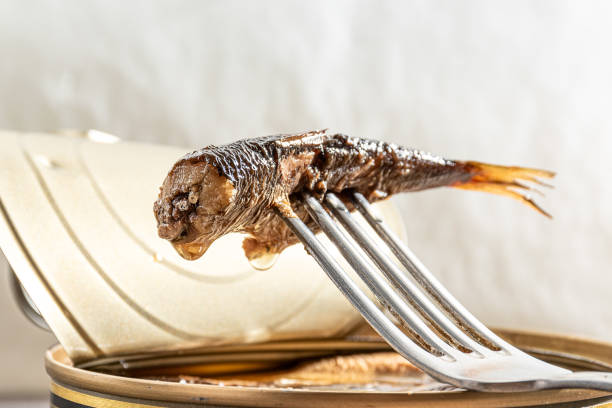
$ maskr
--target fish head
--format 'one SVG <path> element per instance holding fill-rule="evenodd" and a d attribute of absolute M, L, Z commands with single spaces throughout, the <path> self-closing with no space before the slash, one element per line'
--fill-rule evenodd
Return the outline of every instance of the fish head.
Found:
<path fill-rule="evenodd" d="M 216 167 L 206 162 L 195 162 L 188 160 L 182 160 L 177 162 L 162 184 L 158 198 L 154 204 L 154 214 L 157 220 L 158 236 L 171 242 L 177 252 L 185 259 L 192 260 L 200 258 L 215 240 L 226 233 L 231 229 L 226 215 L 230 206 L 234 201 L 236 190 L 232 182 L 218 171 Z"/>

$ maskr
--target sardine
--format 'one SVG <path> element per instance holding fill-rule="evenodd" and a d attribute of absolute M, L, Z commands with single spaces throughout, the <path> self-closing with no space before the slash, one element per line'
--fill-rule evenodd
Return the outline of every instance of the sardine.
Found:
<path fill-rule="evenodd" d="M 422 151 L 380 141 L 352 137 L 341 134 L 329 134 L 324 131 L 313 131 L 299 134 L 270 136 L 242 140 L 223 146 L 209 146 L 186 155 L 175 163 L 164 181 L 154 207 L 159 236 L 170 241 L 181 256 L 190 260 L 200 258 L 213 242 L 223 235 L 234 232 L 248 234 L 242 244 L 247 259 L 253 260 L 279 253 L 287 247 L 299 241 L 276 212 L 288 217 L 300 217 L 312 230 L 318 230 L 301 202 L 301 192 L 308 192 L 321 200 L 327 191 L 336 193 L 341 199 L 349 192 L 359 192 L 372 202 L 403 192 L 410 192 L 445 186 L 505 195 L 517 199 L 548 216 L 524 191 L 531 189 L 524 181 L 547 185 L 539 179 L 554 177 L 554 172 L 529 168 L 501 166 L 471 161 L 448 160 Z"/>

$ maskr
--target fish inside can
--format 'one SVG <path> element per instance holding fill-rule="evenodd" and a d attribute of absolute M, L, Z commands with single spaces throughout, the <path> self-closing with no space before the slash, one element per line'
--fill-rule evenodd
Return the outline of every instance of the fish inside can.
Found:
<path fill-rule="evenodd" d="M 585 390 L 551 390 L 523 393 L 480 393 L 458 389 L 436 382 L 389 349 L 378 337 L 361 337 L 318 341 L 292 341 L 205 350 L 189 354 L 154 356 L 126 356 L 123 360 L 103 361 L 88 367 L 74 367 L 61 346 L 52 347 L 46 354 L 46 367 L 51 379 L 51 402 L 54 407 L 146 407 L 247 406 L 336 407 L 340 404 L 358 407 L 375 406 L 422 406 L 427 403 L 442 407 L 527 406 L 547 404 L 572 403 L 576 406 L 594 405 L 610 399 L 611 395 L 604 392 Z M 575 370 L 612 370 L 612 344 L 571 337 L 508 330 L 497 333 L 538 357 Z"/>

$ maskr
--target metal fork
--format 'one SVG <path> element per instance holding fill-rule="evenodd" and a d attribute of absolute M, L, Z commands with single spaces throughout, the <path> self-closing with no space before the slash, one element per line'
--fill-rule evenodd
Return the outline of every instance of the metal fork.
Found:
<path fill-rule="evenodd" d="M 349 194 L 345 199 L 363 215 L 371 228 L 359 224 L 343 202 L 334 193 L 327 193 L 321 202 L 310 194 L 304 194 L 302 199 L 311 217 L 320 227 L 383 306 L 389 310 L 403 329 L 378 307 L 353 280 L 301 219 L 280 215 L 305 246 L 333 282 L 376 331 L 401 355 L 435 379 L 466 389 L 494 392 L 519 392 L 555 388 L 584 388 L 612 391 L 612 373 L 596 372 L 573 372 L 532 357 L 498 337 L 463 307 L 441 284 L 375 213 L 364 196 L 359 193 Z M 374 238 L 373 230 L 387 244 L 399 263 L 381 249 Z M 409 272 L 413 280 L 403 271 L 400 264 Z M 345 228 L 340 228 L 336 220 Z"/>

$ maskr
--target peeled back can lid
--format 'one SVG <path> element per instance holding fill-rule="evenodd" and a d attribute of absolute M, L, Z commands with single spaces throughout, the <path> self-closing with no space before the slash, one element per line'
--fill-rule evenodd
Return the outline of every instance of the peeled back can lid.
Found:
<path fill-rule="evenodd" d="M 219 345 L 302 338 L 328 338 L 344 334 L 361 321 L 360 317 L 299 244 L 285 250 L 271 269 L 263 271 L 254 270 L 243 255 L 240 234 L 229 235 L 218 240 L 199 261 L 189 262 L 179 257 L 169 243 L 157 237 L 152 208 L 159 186 L 174 162 L 186 152 L 183 148 L 120 141 L 117 137 L 97 131 L 69 132 L 62 134 L 21 133 L 6 131 L 0 133 L 0 239 L 0 245 L 19 281 L 31 299 L 32 310 L 38 310 L 73 362 L 78 363 L 120 355 L 174 351 Z M 399 215 L 388 201 L 377 205 L 386 221 L 401 237 L 403 230 Z"/>

